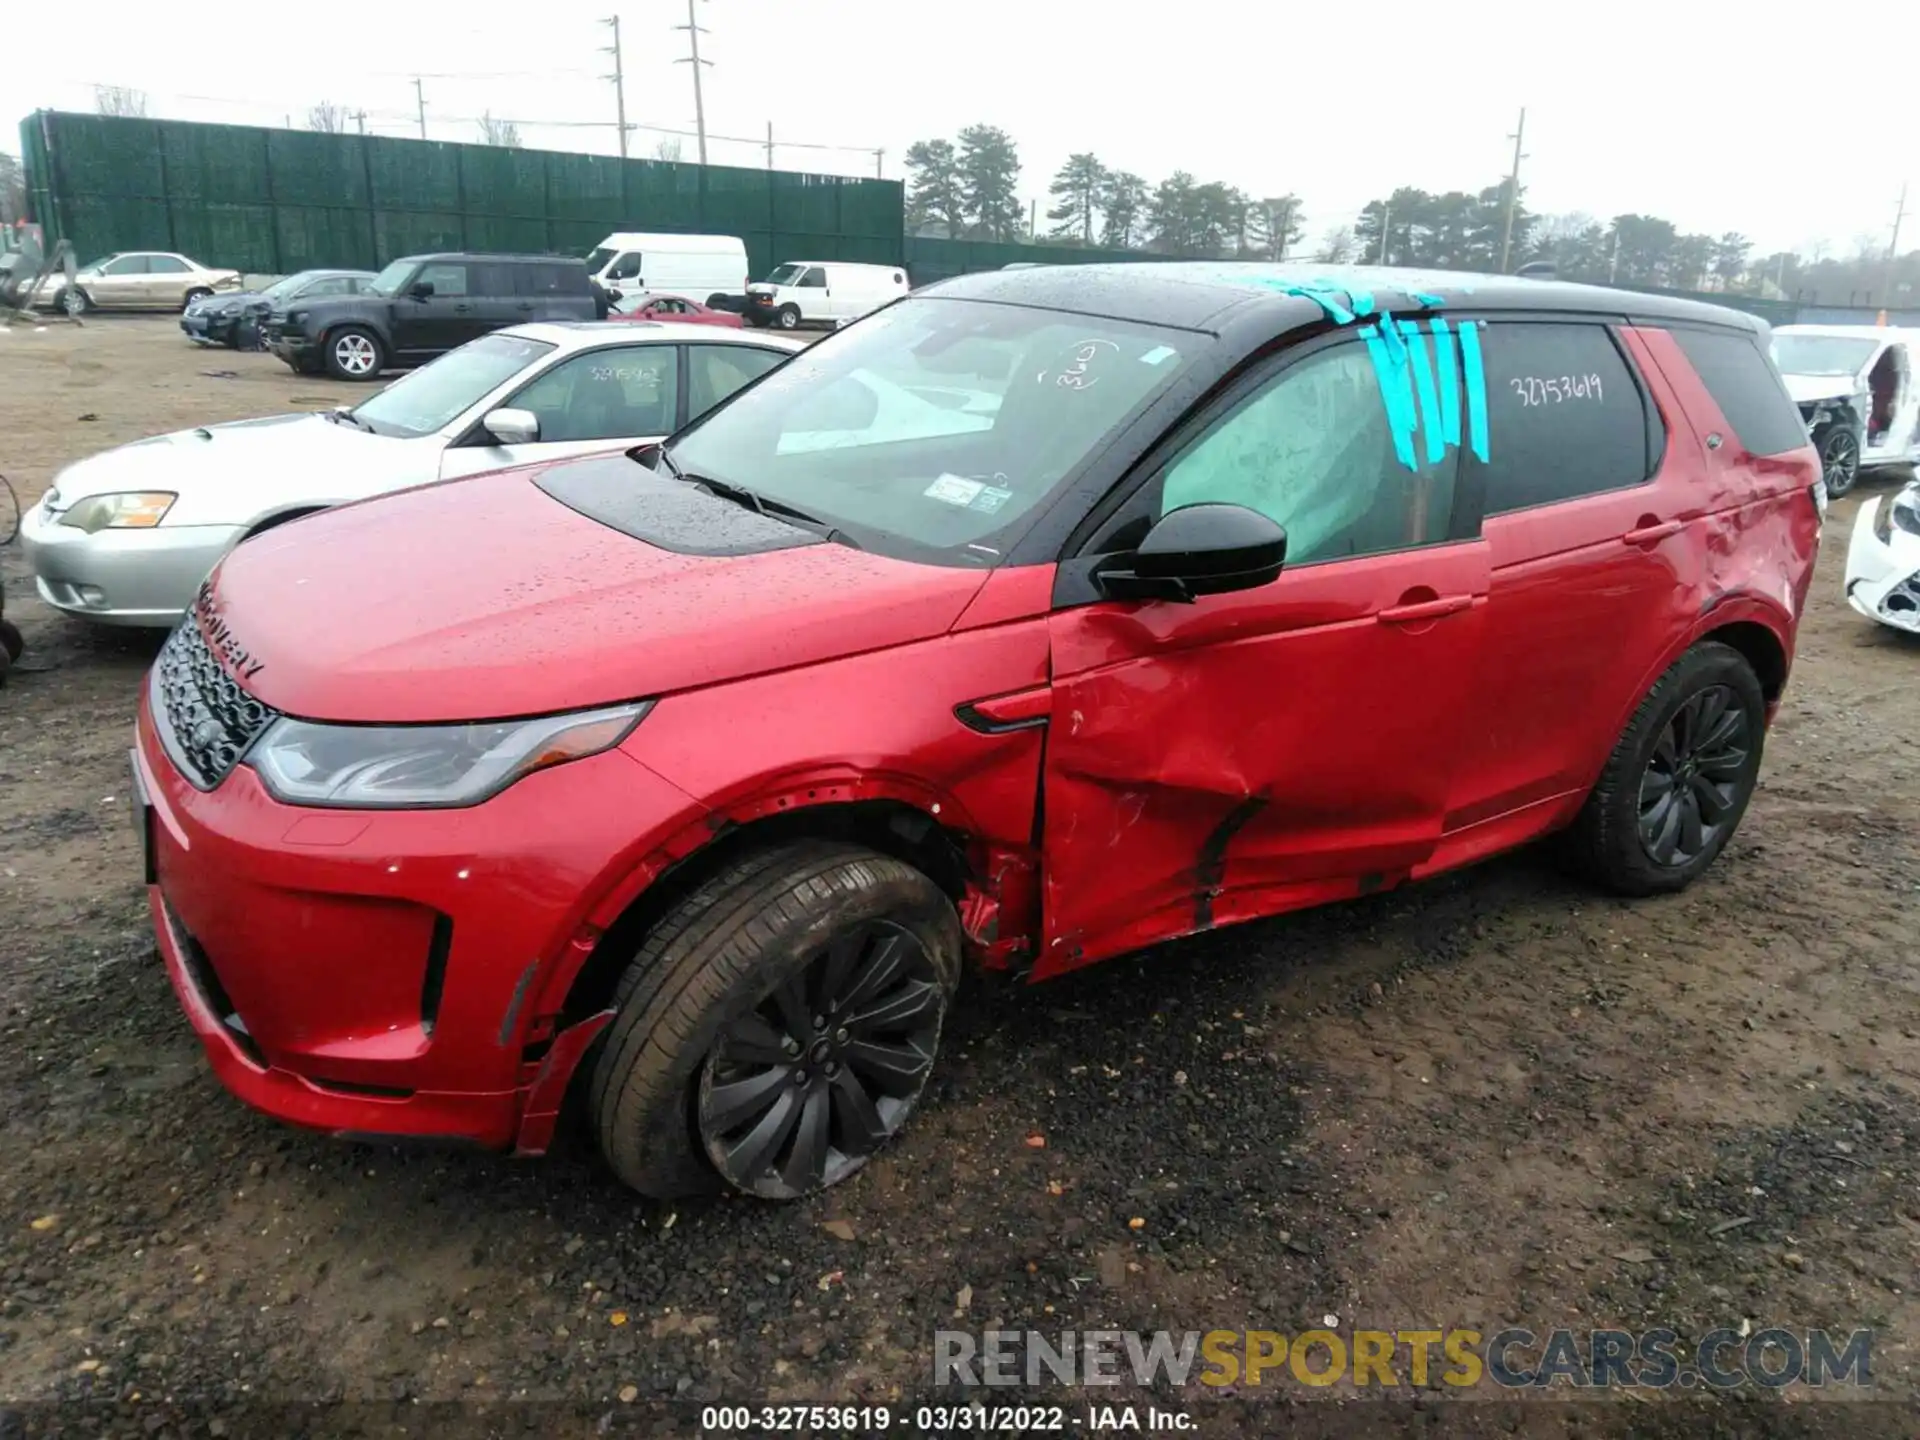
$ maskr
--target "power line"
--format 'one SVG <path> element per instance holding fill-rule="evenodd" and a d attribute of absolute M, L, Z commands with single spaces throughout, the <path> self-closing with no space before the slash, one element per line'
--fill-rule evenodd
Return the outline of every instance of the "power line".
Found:
<path fill-rule="evenodd" d="M 690 63 L 692 69 L 699 153 L 699 161 L 703 166 L 707 164 L 707 138 L 704 114 L 701 73 L 702 66 L 711 67 L 712 61 L 703 61 L 699 51 L 699 37 L 704 31 L 698 26 L 695 10 L 697 0 L 687 0 L 688 25 L 673 27 L 684 30 L 689 34 L 690 54 L 674 63 Z"/>
<path fill-rule="evenodd" d="M 628 129 L 624 98 L 624 77 L 620 38 L 620 18 L 616 15 L 601 22 L 612 28 L 612 45 L 603 48 L 602 53 L 610 53 L 613 59 L 614 68 L 613 75 L 602 77 L 611 81 L 615 88 L 620 156 L 624 159 L 628 156 Z"/>

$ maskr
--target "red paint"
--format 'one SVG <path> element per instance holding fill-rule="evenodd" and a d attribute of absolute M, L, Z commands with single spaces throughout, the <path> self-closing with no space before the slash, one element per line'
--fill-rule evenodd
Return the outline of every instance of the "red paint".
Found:
<path fill-rule="evenodd" d="M 229 557 L 214 582 L 223 615 L 264 665 L 249 683 L 264 702 L 309 719 L 397 723 L 529 714 L 660 697 L 619 750 L 538 772 L 468 811 L 308 812 L 274 802 L 244 765 L 211 793 L 189 786 L 166 757 L 143 704 L 137 755 L 156 820 L 156 929 L 173 982 L 221 1080 L 252 1105 L 320 1130 L 462 1137 L 527 1154 L 545 1149 L 571 1076 L 607 1018 L 568 1010 L 571 989 L 607 929 L 668 870 L 741 827 L 819 807 L 885 803 L 935 819 L 967 862 L 955 899 L 974 960 L 1046 977 L 1169 937 L 1393 886 L 1527 842 L 1571 819 L 1646 687 L 1693 642 L 1735 623 L 1791 652 L 1816 550 L 1812 449 L 1766 460 L 1744 452 L 1670 336 L 1653 329 L 1625 336 L 1669 434 L 1658 474 L 1645 486 L 1486 520 L 1473 540 L 1286 571 L 1269 586 L 1192 603 L 1104 602 L 1053 609 L 1054 565 L 993 571 L 914 564 L 828 543 L 728 559 L 668 553 L 585 520 L 510 471 L 345 508 Z M 190 972 L 185 934 L 210 956 L 259 1058 L 224 1028 Z M 441 917 L 452 925 L 446 979 L 432 1027 L 421 1016 L 430 944 Z"/>
<path fill-rule="evenodd" d="M 741 329 L 744 323 L 740 314 L 717 310 L 682 297 L 657 297 L 629 312 L 610 312 L 607 320 L 619 322 L 646 322 L 706 325 Z"/>

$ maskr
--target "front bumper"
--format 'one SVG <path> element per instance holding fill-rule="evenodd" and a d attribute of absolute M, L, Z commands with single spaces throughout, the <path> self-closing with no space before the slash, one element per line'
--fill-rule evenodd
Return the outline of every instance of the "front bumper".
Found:
<path fill-rule="evenodd" d="M 288 328 L 269 319 L 261 322 L 266 348 L 277 358 L 296 369 L 306 368 L 318 362 L 320 351 L 318 343 L 296 328 Z"/>
<path fill-rule="evenodd" d="M 21 520 L 20 540 L 42 601 L 66 613 L 105 624 L 136 627 L 171 628 L 190 605 L 203 579 L 245 532 L 240 526 L 158 526 L 148 529 L 109 529 L 90 533 L 58 523 L 47 512 L 43 501 L 28 510 Z"/>
<path fill-rule="evenodd" d="M 242 1101 L 280 1120 L 347 1138 L 437 1139 L 534 1154 L 544 1149 L 573 1068 L 610 1015 L 587 1016 L 561 1030 L 559 1000 L 600 935 L 584 918 L 612 885 L 628 879 L 652 845 L 700 813 L 690 799 L 620 750 L 535 773 L 482 806 L 446 811 L 305 810 L 276 802 L 244 763 L 204 792 L 189 781 L 166 754 L 150 685 L 141 705 L 133 760 L 147 839 L 149 900 L 157 941 L 174 987 L 220 1081 Z"/>
<path fill-rule="evenodd" d="M 1881 496 L 1861 506 L 1850 542 L 1845 569 L 1845 596 L 1850 606 L 1860 613 L 1879 622 L 1910 633 L 1920 634 L 1920 538 L 1898 529 L 1892 530 L 1890 542 L 1882 542 L 1873 532 L 1873 523 L 1880 507 L 1891 503 L 1891 497 Z"/>
<path fill-rule="evenodd" d="M 234 330 L 237 317 L 191 312 L 182 315 L 179 322 L 181 328 L 188 338 L 197 342 L 222 344 L 226 343 Z"/>

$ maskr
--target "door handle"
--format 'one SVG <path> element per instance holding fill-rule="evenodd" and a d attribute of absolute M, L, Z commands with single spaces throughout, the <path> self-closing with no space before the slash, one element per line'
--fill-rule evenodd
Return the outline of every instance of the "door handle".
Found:
<path fill-rule="evenodd" d="M 1630 545 L 1647 545 L 1655 543 L 1678 533 L 1683 527 L 1683 522 L 1679 520 L 1656 522 L 1649 516 L 1643 517 L 1639 526 L 1626 532 L 1622 537 L 1623 543 Z"/>
<path fill-rule="evenodd" d="M 1471 608 L 1472 598 L 1471 594 L 1437 597 L 1432 600 L 1400 605 L 1383 609 L 1377 613 L 1378 622 L 1386 624 L 1407 624 L 1434 619 Z"/>
<path fill-rule="evenodd" d="M 457 304 L 453 307 L 455 312 L 464 314 L 470 312 L 474 307 L 465 303 Z"/>

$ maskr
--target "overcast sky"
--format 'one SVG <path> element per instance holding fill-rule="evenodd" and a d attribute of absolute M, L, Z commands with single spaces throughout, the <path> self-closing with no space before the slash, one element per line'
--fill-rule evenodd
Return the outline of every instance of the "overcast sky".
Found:
<path fill-rule="evenodd" d="M 981 121 L 1006 128 L 1020 144 L 1022 199 L 1039 195 L 1064 157 L 1082 149 L 1155 182 L 1177 167 L 1263 195 L 1300 194 L 1312 239 L 1396 185 L 1477 190 L 1506 173 L 1517 111 L 1527 108 L 1523 179 L 1534 210 L 1659 214 L 1687 230 L 1745 232 L 1758 250 L 1886 246 L 1903 182 L 1920 178 L 1915 93 L 1903 62 L 1920 51 L 1920 5 L 1910 0 L 1854 0 L 1813 49 L 1805 26 L 1762 22 L 1763 11 L 1674 0 L 1618 0 L 1605 6 L 1466 0 L 1444 8 L 1379 0 L 1363 9 L 1279 7 L 1248 0 L 1184 0 L 1172 6 L 1068 4 L 1053 0 L 810 0 L 700 0 L 707 123 L 713 161 L 761 166 L 770 121 L 780 168 L 872 175 L 879 148 L 886 176 L 900 179 L 906 146 Z M 399 1 L 332 0 L 323 7 L 213 4 L 97 12 L 71 44 L 58 17 L 38 27 L 30 61 L 0 68 L 0 116 L 8 125 L 37 108 L 91 110 L 96 82 L 144 89 L 153 116 L 258 124 L 300 123 L 316 100 L 365 108 L 376 132 L 415 135 L 413 74 L 423 74 L 429 137 L 474 141 L 482 111 L 520 121 L 528 146 L 616 151 L 605 14 L 621 13 L 629 121 L 691 132 L 695 112 L 684 46 L 685 0 L 551 0 L 487 12 Z M 1920 188 L 1910 195 L 1900 249 L 1920 248 Z M 639 131 L 631 153 L 650 156 L 663 135 Z M 1884 56 L 1889 78 L 1868 78 Z"/>

